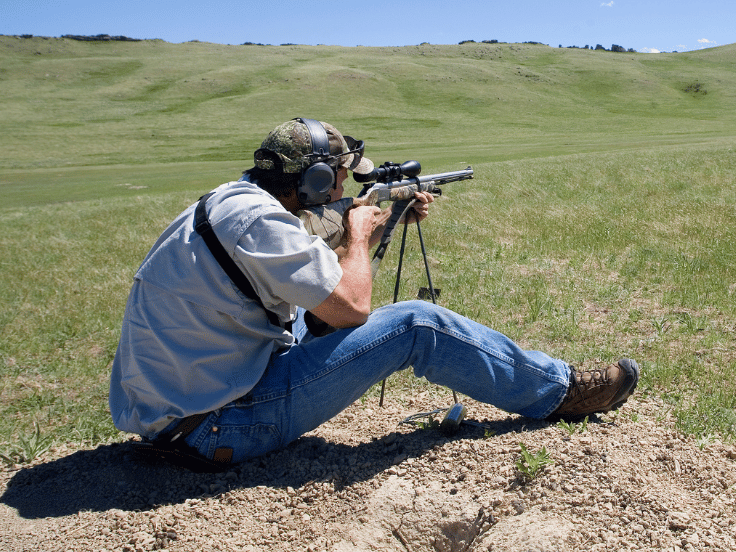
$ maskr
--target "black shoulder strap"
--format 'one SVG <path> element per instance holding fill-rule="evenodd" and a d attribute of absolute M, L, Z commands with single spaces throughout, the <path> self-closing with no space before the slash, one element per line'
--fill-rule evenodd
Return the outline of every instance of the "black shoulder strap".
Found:
<path fill-rule="evenodd" d="M 206 208 L 206 201 L 216 192 L 211 192 L 201 197 L 195 211 L 195 217 L 194 224 L 196 232 L 201 235 L 213 255 L 223 269 L 240 291 L 249 298 L 257 302 L 265 311 L 271 324 L 280 327 L 278 316 L 273 312 L 267 309 L 249 281 L 230 256 L 226 251 L 218 239 L 208 219 Z"/>

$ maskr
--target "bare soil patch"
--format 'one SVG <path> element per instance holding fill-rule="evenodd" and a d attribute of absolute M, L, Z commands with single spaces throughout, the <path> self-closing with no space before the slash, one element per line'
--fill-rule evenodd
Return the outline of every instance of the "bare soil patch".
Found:
<path fill-rule="evenodd" d="M 435 430 L 397 424 L 409 415 L 439 407 L 423 395 L 407 401 L 390 400 L 384 409 L 371 402 L 357 404 L 284 450 L 237 466 L 221 474 L 195 474 L 169 465 L 153 465 L 138 458 L 131 443 L 108 444 L 91 450 L 56 449 L 30 466 L 5 468 L 0 475 L 0 549 L 10 551 L 256 551 L 461 551 L 736 550 L 736 447 L 716 440 L 700 441 L 679 434 L 663 403 L 654 399 L 631 400 L 619 413 L 590 420 L 585 431 L 571 434 L 554 424 L 517 417 L 466 399 L 469 419 L 484 423 L 484 427 L 465 425 L 450 438 Z M 555 462 L 529 483 L 520 478 L 516 465 L 522 443 L 532 452 L 545 447 Z"/>

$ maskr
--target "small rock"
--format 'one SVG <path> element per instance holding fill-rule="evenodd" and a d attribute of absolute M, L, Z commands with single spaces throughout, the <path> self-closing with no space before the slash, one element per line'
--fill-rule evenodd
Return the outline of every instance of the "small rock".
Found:
<path fill-rule="evenodd" d="M 683 530 L 687 529 L 690 523 L 690 519 L 689 515 L 683 512 L 671 512 L 668 523 L 671 530 Z"/>
<path fill-rule="evenodd" d="M 525 512 L 526 508 L 524 501 L 520 500 L 512 500 L 511 503 L 512 506 L 518 515 L 522 514 Z"/>

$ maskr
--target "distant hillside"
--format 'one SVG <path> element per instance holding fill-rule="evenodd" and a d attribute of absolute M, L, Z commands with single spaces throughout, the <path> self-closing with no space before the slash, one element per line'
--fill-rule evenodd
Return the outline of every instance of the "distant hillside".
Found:
<path fill-rule="evenodd" d="M 21 168 L 246 159 L 268 130 L 285 119 L 302 115 L 330 121 L 365 139 L 379 155 L 416 149 L 432 150 L 437 159 L 489 160 L 657 145 L 695 143 L 732 136 L 736 127 L 736 45 L 678 54 L 638 54 L 526 44 L 474 43 L 379 48 L 320 46 L 229 46 L 205 43 L 170 44 L 162 41 L 43 39 L 0 36 L 0 146 L 3 150 L 2 168 Z"/>
<path fill-rule="evenodd" d="M 124 36 L 112 36 L 108 34 L 86 35 L 80 35 L 64 34 L 60 38 L 84 41 L 129 41 L 138 42 L 145 39 L 132 38 Z M 496 40 L 484 40 L 480 41 L 470 40 L 464 40 L 459 43 L 460 45 L 479 42 L 485 44 L 507 44 Z M 609 51 L 620 52 L 637 52 L 632 48 L 627 49 L 619 45 L 613 44 Z M 9 35 L 13 37 L 26 39 L 35 38 L 49 39 L 54 37 L 49 37 L 43 36 L 35 37 L 31 34 L 23 34 L 21 35 Z M 609 50 L 598 43 L 595 47 L 586 45 L 582 49 Z M 546 45 L 545 44 L 534 41 L 525 41 L 524 44 Z M 245 42 L 241 45 L 257 45 L 264 46 L 262 43 Z M 581 48 L 578 46 L 566 46 L 569 48 Z M 198 40 L 192 40 L 189 42 L 201 42 Z M 282 46 L 287 45 L 295 45 L 293 44 L 281 44 Z M 560 48 L 564 47 L 560 44 Z"/>
<path fill-rule="evenodd" d="M 91 42 L 96 41 L 122 41 L 139 42 L 143 39 L 132 38 L 125 36 L 112 36 L 108 34 L 88 35 L 79 35 L 67 34 L 62 36 L 59 38 Z M 35 37 L 29 34 L 24 34 L 22 35 L 12 35 L 13 38 L 29 39 L 33 38 L 50 39 L 55 37 L 47 37 L 43 36 Z"/>

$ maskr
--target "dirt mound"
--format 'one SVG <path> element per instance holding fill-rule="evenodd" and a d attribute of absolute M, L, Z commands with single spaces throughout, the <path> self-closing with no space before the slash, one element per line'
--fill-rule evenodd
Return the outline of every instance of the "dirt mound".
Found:
<path fill-rule="evenodd" d="M 311 551 L 457 551 L 736 550 L 736 451 L 732 445 L 680 436 L 662 403 L 655 400 L 630 401 L 618 414 L 603 416 L 571 428 L 525 419 L 464 399 L 469 418 L 483 425 L 463 425 L 457 434 L 447 438 L 436 430 L 396 424 L 411 414 L 439 406 L 422 396 L 399 405 L 398 400 L 383 408 L 360 402 L 285 450 L 234 467 L 224 474 L 195 474 L 171 466 L 146 464 L 133 451 L 133 443 L 110 444 L 91 450 L 56 450 L 33 465 L 3 470 L 0 509 L 0 549 L 11 551 L 65 550 L 70 551 L 202 551 L 304 550 Z M 533 454 L 545 447 L 552 462 L 530 481 L 517 468 L 523 445 Z"/>

